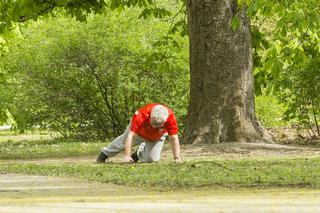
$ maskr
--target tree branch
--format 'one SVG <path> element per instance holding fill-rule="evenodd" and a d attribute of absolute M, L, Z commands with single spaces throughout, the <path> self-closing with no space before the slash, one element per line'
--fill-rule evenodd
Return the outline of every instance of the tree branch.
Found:
<path fill-rule="evenodd" d="M 311 100 L 312 109 L 315 122 L 316 128 L 318 135 L 319 137 L 320 135 L 320 129 L 318 124 L 317 119 L 316 113 L 313 101 Z"/>

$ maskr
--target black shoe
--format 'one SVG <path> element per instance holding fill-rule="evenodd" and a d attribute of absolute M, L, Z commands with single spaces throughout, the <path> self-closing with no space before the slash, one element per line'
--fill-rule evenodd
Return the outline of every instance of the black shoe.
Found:
<path fill-rule="evenodd" d="M 107 154 L 106 156 L 102 151 L 97 158 L 96 161 L 96 163 L 104 163 L 108 158 Z"/>
<path fill-rule="evenodd" d="M 144 149 L 145 145 L 144 141 L 143 143 L 141 143 L 137 149 L 131 156 L 132 160 L 133 158 L 134 163 L 137 163 L 139 160 L 139 155 Z"/>
<path fill-rule="evenodd" d="M 137 153 L 137 151 L 135 151 L 131 156 L 132 160 L 133 158 L 134 163 L 137 163 L 139 159 Z"/>

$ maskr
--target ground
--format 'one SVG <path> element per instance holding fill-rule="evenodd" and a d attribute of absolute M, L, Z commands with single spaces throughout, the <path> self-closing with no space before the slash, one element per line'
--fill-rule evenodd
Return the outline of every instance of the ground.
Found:
<path fill-rule="evenodd" d="M 105 183 L 90 182 L 76 179 L 10 174 L 0 174 L 0 212 L 59 212 L 118 212 L 320 212 L 320 191 L 316 189 L 297 189 L 287 188 L 249 189 L 211 188 L 199 190 L 195 189 L 164 192 Z M 234 143 L 231 148 L 227 148 L 231 144 L 218 144 L 214 146 L 206 145 L 182 145 L 182 156 L 185 161 L 210 157 L 219 159 L 260 158 L 277 158 L 301 156 L 319 156 L 320 149 L 316 148 L 270 144 Z M 82 162 L 94 162 L 95 155 L 78 158 L 23 160 L 15 160 L 16 163 L 41 162 Z M 172 156 L 170 147 L 167 143 L 162 154 L 162 161 L 172 161 Z M 121 162 L 121 156 L 112 159 L 113 162 Z"/>
<path fill-rule="evenodd" d="M 259 143 L 223 143 L 219 144 L 212 145 L 208 144 L 190 145 L 181 144 L 181 154 L 184 161 L 206 159 L 210 156 L 210 159 L 230 159 L 253 158 L 273 158 L 294 157 L 309 156 L 307 157 L 316 156 L 320 156 L 320 148 L 314 147 L 303 146 L 293 145 L 290 146 L 286 145 L 275 144 Z M 56 158 L 37 159 L 25 160 L 6 160 L 6 162 L 15 161 L 21 163 L 38 162 L 77 162 L 81 161 L 86 162 L 93 162 L 96 156 L 89 155 L 91 156 Z M 173 156 L 172 156 L 170 144 L 165 144 L 164 148 L 161 154 L 161 161 L 172 161 Z M 123 155 L 120 154 L 110 159 L 111 162 L 120 163 Z"/>
<path fill-rule="evenodd" d="M 1 174 L 0 177 L 0 212 L 6 213 L 17 212 L 40 212 L 44 213 L 51 212 L 58 212 L 62 213 L 67 212 L 87 213 L 102 212 L 247 212 L 316 212 L 320 211 L 320 192 L 315 190 L 284 189 L 252 190 L 239 190 L 223 189 L 216 191 L 204 190 L 200 191 L 158 192 L 153 192 L 141 190 L 134 188 L 115 185 L 81 181 L 73 179 L 58 178 L 38 176 L 31 176 L 11 174 Z"/>

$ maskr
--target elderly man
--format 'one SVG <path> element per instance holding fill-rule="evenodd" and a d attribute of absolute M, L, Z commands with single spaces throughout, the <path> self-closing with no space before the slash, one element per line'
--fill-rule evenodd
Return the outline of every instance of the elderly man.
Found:
<path fill-rule="evenodd" d="M 123 162 L 129 163 L 130 162 L 155 162 L 160 160 L 160 155 L 164 142 L 168 136 L 169 141 L 171 141 L 174 160 L 177 163 L 181 163 L 180 146 L 178 135 L 178 125 L 173 111 L 169 108 L 161 104 L 149 104 L 137 110 L 127 128 L 123 134 L 114 139 L 110 145 L 102 149 L 100 154 L 97 158 L 96 163 L 102 163 L 124 150 L 124 155 Z M 131 147 L 139 144 L 139 148 L 131 156 Z"/>

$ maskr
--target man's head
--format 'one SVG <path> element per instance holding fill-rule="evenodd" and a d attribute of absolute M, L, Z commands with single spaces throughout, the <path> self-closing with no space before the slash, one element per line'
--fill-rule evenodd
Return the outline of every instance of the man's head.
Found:
<path fill-rule="evenodd" d="M 169 116 L 169 113 L 167 108 L 161 105 L 156 105 L 152 108 L 150 118 L 150 122 L 153 127 L 162 127 L 167 120 Z"/>

